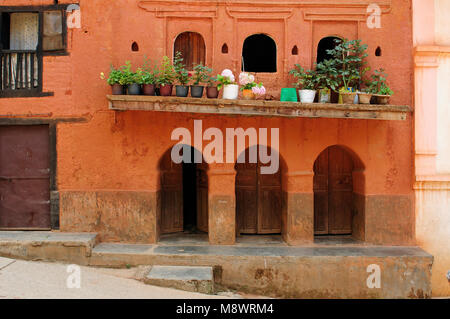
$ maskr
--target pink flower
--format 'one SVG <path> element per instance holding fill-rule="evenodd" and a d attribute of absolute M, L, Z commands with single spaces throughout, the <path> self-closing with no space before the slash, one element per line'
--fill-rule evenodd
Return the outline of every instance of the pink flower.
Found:
<path fill-rule="evenodd" d="M 256 86 L 252 88 L 252 92 L 256 95 L 264 95 L 266 94 L 266 90 L 264 86 L 258 87 L 260 86 Z"/>
<path fill-rule="evenodd" d="M 226 70 L 223 70 L 221 74 L 222 76 L 227 78 L 232 82 L 234 83 L 235 79 L 235 78 L 232 71 L 228 69 L 224 69 Z"/>
<path fill-rule="evenodd" d="M 255 81 L 255 77 L 254 76 L 249 74 L 245 72 L 244 72 L 239 75 L 239 79 L 240 85 L 244 86 L 253 83 Z"/>

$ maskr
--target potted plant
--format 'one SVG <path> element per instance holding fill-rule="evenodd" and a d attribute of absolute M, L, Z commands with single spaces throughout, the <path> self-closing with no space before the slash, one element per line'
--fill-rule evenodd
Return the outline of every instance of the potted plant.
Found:
<path fill-rule="evenodd" d="M 371 77 L 372 80 L 368 83 L 368 87 L 370 91 L 376 98 L 378 104 L 388 104 L 390 98 L 394 93 L 386 83 L 387 75 L 382 68 L 378 70 L 375 70 Z"/>
<path fill-rule="evenodd" d="M 318 99 L 319 103 L 331 103 L 331 91 L 337 92 L 339 86 L 338 73 L 337 68 L 336 70 L 335 63 L 331 60 L 325 60 L 320 63 L 316 65 L 316 76 L 319 95 Z"/>
<path fill-rule="evenodd" d="M 365 64 L 365 58 L 368 56 L 366 52 L 367 48 L 367 45 L 361 43 L 361 40 L 358 40 L 336 39 L 336 44 L 335 48 L 331 50 L 327 50 L 327 53 L 333 57 L 333 67 L 338 71 L 339 78 L 343 85 L 339 91 L 342 97 L 342 102 L 346 104 L 351 104 L 355 103 L 357 93 L 354 90 L 354 85 L 358 85 L 362 77 L 362 74 L 366 71 L 362 68 Z"/>
<path fill-rule="evenodd" d="M 239 87 L 235 82 L 235 78 L 231 70 L 227 69 L 225 69 L 221 74 L 217 76 L 217 81 L 219 82 L 218 86 L 218 90 L 224 89 L 223 92 L 223 98 L 226 99 L 231 99 L 233 100 L 238 98 L 239 91 Z"/>
<path fill-rule="evenodd" d="M 157 83 L 157 79 L 158 71 L 156 67 L 152 67 L 151 64 L 150 60 L 146 60 L 144 63 L 143 69 L 138 69 L 137 72 L 141 77 L 142 87 L 142 91 L 144 95 L 153 96 L 155 95 L 155 84 Z"/>
<path fill-rule="evenodd" d="M 191 75 L 186 68 L 184 63 L 183 62 L 182 53 L 178 51 L 177 51 L 174 58 L 174 69 L 176 76 L 177 79 L 180 85 L 176 85 L 176 96 L 179 97 L 186 97 L 188 96 L 189 88 L 188 83 Z"/>
<path fill-rule="evenodd" d="M 194 71 L 195 73 L 193 79 L 193 85 L 191 85 L 191 96 L 195 98 L 201 98 L 203 95 L 204 90 L 204 86 L 200 85 L 202 83 L 208 82 L 207 81 L 209 77 L 209 73 L 213 71 L 212 70 L 205 66 L 204 67 L 201 63 L 194 66 Z"/>
<path fill-rule="evenodd" d="M 219 94 L 219 89 L 218 91 L 217 85 L 215 85 L 217 78 L 212 76 L 211 77 L 212 69 L 209 69 L 208 74 L 207 85 L 206 90 L 206 94 L 208 98 L 217 98 Z"/>
<path fill-rule="evenodd" d="M 100 77 L 103 81 L 104 80 L 106 79 L 107 83 L 111 86 L 112 94 L 113 95 L 123 95 L 124 89 L 124 84 L 125 84 L 123 75 L 121 70 L 120 69 L 116 69 L 112 64 L 110 67 L 110 72 L 107 79 L 103 72 L 101 72 Z"/>
<path fill-rule="evenodd" d="M 173 87 L 173 83 L 175 79 L 175 73 L 174 68 L 169 58 L 170 57 L 164 56 L 162 60 L 161 65 L 159 70 L 157 83 L 159 84 L 160 88 L 160 95 L 163 96 L 171 96 L 172 94 Z"/>
<path fill-rule="evenodd" d="M 142 78 L 136 73 L 132 71 L 132 65 L 130 61 L 126 61 L 126 65 L 122 66 L 123 81 L 127 86 L 127 94 L 130 95 L 140 95 L 141 87 Z"/>
<path fill-rule="evenodd" d="M 312 70 L 306 70 L 298 64 L 295 64 L 295 69 L 290 70 L 289 74 L 293 75 L 297 80 L 297 82 L 293 84 L 299 89 L 300 103 L 313 103 L 315 98 L 317 86 L 317 79 L 316 72 Z"/>

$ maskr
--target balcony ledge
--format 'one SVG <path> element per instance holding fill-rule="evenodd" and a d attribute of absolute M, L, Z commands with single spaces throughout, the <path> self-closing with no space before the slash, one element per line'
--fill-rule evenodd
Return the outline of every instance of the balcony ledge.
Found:
<path fill-rule="evenodd" d="M 227 115 L 254 116 L 283 117 L 328 118 L 364 119 L 381 120 L 406 120 L 407 114 L 412 111 L 409 106 L 380 105 L 344 104 L 323 104 L 319 103 L 307 104 L 292 102 L 269 101 L 259 100 L 233 100 L 197 98 L 187 98 L 152 96 L 108 95 L 109 105 L 109 109 L 117 111 L 147 111 L 208 114 Z"/>

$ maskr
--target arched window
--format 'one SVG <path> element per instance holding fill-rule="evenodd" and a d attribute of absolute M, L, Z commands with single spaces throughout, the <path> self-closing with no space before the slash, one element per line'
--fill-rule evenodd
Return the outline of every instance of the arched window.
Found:
<path fill-rule="evenodd" d="M 256 34 L 251 36 L 250 36 L 244 41 L 242 57 L 242 70 L 248 72 L 277 72 L 277 49 L 275 41 L 268 36 L 263 34 Z"/>
<path fill-rule="evenodd" d="M 336 44 L 335 40 L 339 40 L 339 38 L 337 37 L 326 37 L 322 39 L 321 40 L 318 45 L 317 56 L 317 63 L 319 63 L 327 59 L 333 58 L 327 53 L 327 50 L 331 50 L 335 48 Z"/>
<path fill-rule="evenodd" d="M 193 32 L 183 32 L 177 36 L 174 45 L 174 57 L 176 52 L 181 52 L 184 62 L 188 69 L 192 70 L 194 65 L 202 63 L 204 66 L 206 59 L 206 48 L 205 43 L 203 37 L 199 33 Z"/>

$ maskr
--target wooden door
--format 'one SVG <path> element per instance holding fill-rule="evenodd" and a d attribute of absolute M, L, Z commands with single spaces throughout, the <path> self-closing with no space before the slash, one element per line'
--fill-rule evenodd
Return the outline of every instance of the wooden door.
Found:
<path fill-rule="evenodd" d="M 329 148 L 320 155 L 314 166 L 315 175 L 314 180 L 314 220 L 315 234 L 319 235 L 330 234 L 351 234 L 352 230 L 352 212 L 353 190 L 352 174 L 353 170 L 353 163 L 350 155 L 342 148 L 335 146 Z"/>
<path fill-rule="evenodd" d="M 184 60 L 183 62 L 189 70 L 193 70 L 195 64 L 201 64 L 205 65 L 206 59 L 206 48 L 205 43 L 203 37 L 199 33 L 191 32 L 184 32 L 177 37 L 175 41 L 174 48 L 174 56 L 177 52 L 181 52 Z"/>
<path fill-rule="evenodd" d="M 182 232 L 184 228 L 183 213 L 183 177 L 182 164 L 177 164 L 173 163 L 170 157 L 170 153 L 169 153 L 163 157 L 161 171 L 161 233 L 164 234 L 169 233 Z"/>
<path fill-rule="evenodd" d="M 204 232 L 208 232 L 209 225 L 208 224 L 208 182 L 207 173 L 205 169 L 199 166 L 196 171 L 197 175 L 197 229 Z"/>
<path fill-rule="evenodd" d="M 5 229 L 51 229 L 50 210 L 50 169 L 49 146 L 49 127 L 44 125 L 36 126 L 0 126 L 0 228 Z"/>
<path fill-rule="evenodd" d="M 261 175 L 261 163 L 254 164 L 250 163 L 236 164 L 237 175 L 236 178 L 236 209 L 237 215 L 238 233 L 245 234 L 272 234 L 281 233 L 281 208 L 282 210 L 281 176 L 280 169 L 276 174 L 266 175 Z M 248 149 L 246 156 L 248 162 Z"/>

